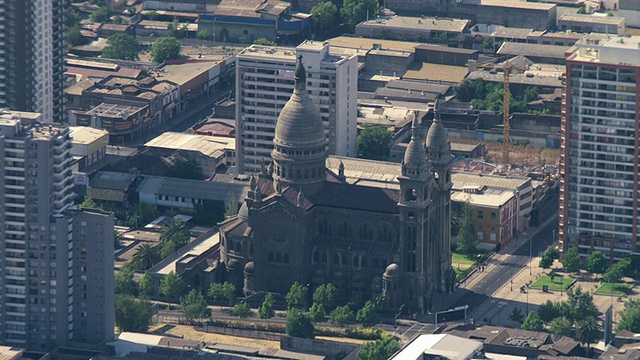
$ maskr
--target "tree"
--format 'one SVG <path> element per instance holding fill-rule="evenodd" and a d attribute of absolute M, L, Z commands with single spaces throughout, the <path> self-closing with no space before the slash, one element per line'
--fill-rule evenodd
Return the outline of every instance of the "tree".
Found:
<path fill-rule="evenodd" d="M 158 19 L 159 15 L 160 14 L 156 11 L 154 10 L 151 10 L 144 12 L 144 14 L 149 20 L 154 21 Z"/>
<path fill-rule="evenodd" d="M 330 315 L 331 319 L 331 323 L 337 326 L 343 327 L 344 326 L 353 323 L 354 319 L 354 315 L 352 310 L 350 308 L 348 304 L 343 306 L 337 307 L 332 311 Z"/>
<path fill-rule="evenodd" d="M 357 151 L 358 157 L 374 160 L 388 160 L 392 141 L 392 133 L 382 126 L 364 126 L 357 138 Z"/>
<path fill-rule="evenodd" d="M 170 299 L 177 299 L 180 295 L 184 291 L 185 285 L 183 281 L 180 276 L 173 271 L 164 276 L 161 281 L 159 289 L 160 294 Z"/>
<path fill-rule="evenodd" d="M 90 18 L 92 22 L 99 23 L 109 22 L 111 16 L 111 12 L 107 6 L 101 6 L 90 15 Z"/>
<path fill-rule="evenodd" d="M 188 33 L 188 25 L 186 24 L 182 24 L 177 20 L 179 19 L 174 18 L 172 22 L 167 26 L 167 30 L 169 30 L 171 34 L 172 37 L 176 38 L 180 38 L 187 37 Z"/>
<path fill-rule="evenodd" d="M 580 286 L 576 288 L 567 290 L 568 299 L 563 303 L 563 315 L 567 317 L 570 320 L 578 322 L 588 317 L 597 317 L 600 312 L 594 304 L 592 294 L 588 292 L 583 292 Z"/>
<path fill-rule="evenodd" d="M 587 270 L 588 272 L 594 274 L 602 274 L 606 271 L 607 267 L 607 261 L 606 257 L 604 253 L 600 251 L 595 251 L 588 257 Z"/>
<path fill-rule="evenodd" d="M 522 329 L 526 330 L 535 331 L 539 331 L 543 330 L 544 326 L 543 322 L 535 311 L 531 311 L 524 320 L 521 326 Z"/>
<path fill-rule="evenodd" d="M 603 277 L 606 282 L 615 283 L 620 282 L 624 276 L 627 273 L 631 263 L 631 258 L 626 258 L 613 264 L 607 269 Z"/>
<path fill-rule="evenodd" d="M 138 285 L 138 289 L 139 295 L 145 298 L 148 298 L 154 295 L 156 291 L 154 282 L 150 275 L 146 272 L 139 280 Z"/>
<path fill-rule="evenodd" d="M 122 33 L 111 35 L 107 41 L 106 45 L 102 51 L 102 57 L 105 58 L 128 60 L 138 60 L 138 55 L 141 49 L 140 46 L 134 37 L 130 35 Z"/>
<path fill-rule="evenodd" d="M 640 299 L 631 298 L 627 300 L 624 304 L 624 309 L 619 312 L 620 317 L 618 320 L 617 331 L 626 330 L 630 331 L 634 333 L 640 333 Z"/>
<path fill-rule="evenodd" d="M 182 247 L 188 244 L 190 238 L 188 229 L 186 228 L 185 223 L 177 219 L 173 219 L 169 224 L 163 231 L 160 237 L 160 241 L 163 243 L 170 242 L 174 243 L 176 248 Z"/>
<path fill-rule="evenodd" d="M 271 293 L 267 293 L 265 297 L 263 302 L 258 311 L 259 317 L 262 319 L 269 319 L 275 316 L 275 311 L 273 308 L 274 302 L 274 298 L 272 294 Z"/>
<path fill-rule="evenodd" d="M 380 6 L 377 0 L 344 0 L 340 12 L 346 24 L 351 27 L 355 27 L 355 25 L 367 19 L 367 17 L 376 19 Z"/>
<path fill-rule="evenodd" d="M 401 348 L 394 338 L 390 336 L 386 336 L 380 339 L 363 344 L 358 351 L 357 356 L 359 360 L 387 360 L 395 353 Z"/>
<path fill-rule="evenodd" d="M 160 63 L 164 62 L 165 60 L 169 60 L 178 59 L 180 55 L 181 48 L 180 44 L 176 38 L 172 36 L 168 36 L 166 37 L 161 37 L 155 40 L 152 46 L 151 50 L 151 54 L 153 61 Z M 198 178 L 202 180 L 202 177 Z"/>
<path fill-rule="evenodd" d="M 79 206 L 82 209 L 100 209 L 99 205 L 89 196 L 86 196 L 83 201 Z"/>
<path fill-rule="evenodd" d="M 494 46 L 493 39 L 489 37 L 485 38 L 484 38 L 481 45 L 481 48 L 494 51 Z"/>
<path fill-rule="evenodd" d="M 288 312 L 286 318 L 286 322 L 285 331 L 288 336 L 296 337 L 313 339 L 314 337 L 315 328 L 313 323 L 309 315 L 301 310 L 297 308 L 291 308 Z"/>
<path fill-rule="evenodd" d="M 313 296 L 313 302 L 323 306 L 324 309 L 332 309 L 335 303 L 337 288 L 331 283 L 327 284 L 322 284 L 315 289 Z"/>
<path fill-rule="evenodd" d="M 191 324 L 201 324 L 203 318 L 207 317 L 209 310 L 206 302 L 203 295 L 198 290 L 192 289 L 188 295 L 181 297 L 180 302 L 180 309 L 183 314 Z"/>
<path fill-rule="evenodd" d="M 72 46 L 76 46 L 83 45 L 87 43 L 86 39 L 82 35 L 80 27 L 77 25 L 73 25 L 75 26 L 68 27 L 66 31 L 67 40 Z"/>
<path fill-rule="evenodd" d="M 561 313 L 558 305 L 549 300 L 548 299 L 545 303 L 541 304 L 538 310 L 538 314 L 541 319 L 546 323 L 550 322 L 554 319 L 561 316 Z"/>
<path fill-rule="evenodd" d="M 236 288 L 234 284 L 227 282 L 222 283 L 211 283 L 208 292 L 208 296 L 214 301 L 221 301 L 226 299 L 230 305 L 232 303 L 235 297 Z"/>
<path fill-rule="evenodd" d="M 576 335 L 578 340 L 583 344 L 587 344 L 587 356 L 590 351 L 590 344 L 596 341 L 598 338 L 602 329 L 602 328 L 598 320 L 593 316 L 587 316 L 576 324 Z"/>
<path fill-rule="evenodd" d="M 581 260 L 578 251 L 577 247 L 571 247 L 564 255 L 562 260 L 563 270 L 567 272 L 571 273 L 579 271 L 580 267 Z"/>
<path fill-rule="evenodd" d="M 185 161 L 183 160 L 176 160 L 168 169 L 165 174 L 165 176 L 175 178 L 189 179 L 200 180 L 204 179 L 204 174 L 202 168 L 195 160 L 190 159 Z"/>
<path fill-rule="evenodd" d="M 68 8 L 65 13 L 66 19 L 66 23 L 67 27 L 72 27 L 77 26 L 81 23 L 82 17 L 79 12 L 72 8 Z"/>
<path fill-rule="evenodd" d="M 127 222 L 129 226 L 134 227 L 142 226 L 152 221 L 157 218 L 160 214 L 154 205 L 143 202 L 139 202 L 133 209 L 129 211 L 127 218 Z"/>
<path fill-rule="evenodd" d="M 558 258 L 559 256 L 559 251 L 552 245 L 550 245 L 543 254 L 539 263 L 539 266 L 543 268 L 543 269 L 547 269 L 551 267 L 553 264 L 554 260 Z"/>
<path fill-rule="evenodd" d="M 152 311 L 151 304 L 146 301 L 136 300 L 132 295 L 116 295 L 115 304 L 115 322 L 120 331 L 146 332 L 151 324 L 152 316 Z"/>
<path fill-rule="evenodd" d="M 473 216 L 473 207 L 467 202 L 461 207 L 461 213 L 459 217 L 461 222 L 456 237 L 456 251 L 465 255 L 473 255 L 476 251 L 476 245 L 477 239 L 475 231 Z"/>
<path fill-rule="evenodd" d="M 148 243 L 144 243 L 138 248 L 132 258 L 132 266 L 139 270 L 147 270 L 161 260 L 160 253 L 156 247 Z"/>
<path fill-rule="evenodd" d="M 338 18 L 338 10 L 336 6 L 333 2 L 329 1 L 325 1 L 314 6 L 311 10 L 311 15 L 314 26 L 314 29 L 321 33 L 331 31 L 333 28 L 337 18 Z"/>
<path fill-rule="evenodd" d="M 324 307 L 323 305 L 316 302 L 314 302 L 309 310 L 309 314 L 311 318 L 314 322 L 320 322 L 324 321 L 326 316 L 326 312 Z"/>
<path fill-rule="evenodd" d="M 523 100 L 528 103 L 537 100 L 539 96 L 538 89 L 537 87 L 527 87 L 524 92 L 524 95 Z"/>
<path fill-rule="evenodd" d="M 135 283 L 133 279 L 133 270 L 128 266 L 123 266 L 117 273 L 114 278 L 114 288 L 115 294 L 130 295 L 135 295 Z"/>
<path fill-rule="evenodd" d="M 274 46 L 278 45 L 274 42 L 265 38 L 258 38 L 253 41 L 253 44 L 259 45 L 270 46 Z"/>
<path fill-rule="evenodd" d="M 289 308 L 293 308 L 306 309 L 306 303 L 308 291 L 308 288 L 296 281 L 291 287 L 285 298 L 287 302 Z"/>
<path fill-rule="evenodd" d="M 248 303 L 244 302 L 235 305 L 232 310 L 232 314 L 241 318 L 246 318 L 250 316 L 251 316 L 251 309 Z"/>
<path fill-rule="evenodd" d="M 557 335 L 561 335 L 570 336 L 572 329 L 572 322 L 565 317 L 557 317 L 550 322 L 549 327 L 550 332 Z"/>
<path fill-rule="evenodd" d="M 372 300 L 368 300 L 361 309 L 359 309 L 356 315 L 356 320 L 361 323 L 365 327 L 370 327 L 379 323 L 380 319 L 378 313 L 378 307 L 376 303 Z"/>
<path fill-rule="evenodd" d="M 508 317 L 509 320 L 518 323 L 522 323 L 523 319 L 524 321 L 524 316 L 521 308 L 514 307 L 512 311 Z"/>

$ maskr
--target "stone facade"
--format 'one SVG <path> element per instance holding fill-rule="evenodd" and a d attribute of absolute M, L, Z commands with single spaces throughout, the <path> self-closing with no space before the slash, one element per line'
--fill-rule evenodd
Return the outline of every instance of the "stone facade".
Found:
<path fill-rule="evenodd" d="M 221 236 L 220 255 L 226 270 L 226 279 L 236 284 L 248 296 L 258 292 L 286 293 L 294 282 L 309 284 L 312 289 L 324 283 L 332 283 L 337 287 L 339 300 L 359 304 L 381 294 L 384 307 L 396 311 L 403 304 L 419 311 L 430 311 L 435 294 L 452 292 L 455 276 L 451 264 L 450 241 L 451 205 L 450 199 L 452 159 L 448 137 L 438 117 L 429 131 L 427 143 L 432 145 L 427 151 L 419 137 L 418 120 L 414 120 L 414 132 L 402 165 L 347 158 L 327 158 L 320 116 L 307 94 L 305 70 L 298 65 L 295 76 L 296 84 L 292 98 L 283 109 L 277 122 L 272 163 L 250 181 L 250 191 L 238 214 L 219 224 Z M 379 182 L 376 186 L 364 180 L 361 185 L 353 175 L 366 166 L 373 172 L 397 174 L 389 183 Z M 326 164 L 337 162 L 339 166 L 329 169 Z"/>

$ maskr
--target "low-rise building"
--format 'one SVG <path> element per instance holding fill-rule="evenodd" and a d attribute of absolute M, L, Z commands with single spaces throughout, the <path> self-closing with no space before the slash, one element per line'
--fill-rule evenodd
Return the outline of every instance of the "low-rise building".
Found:
<path fill-rule="evenodd" d="M 524 43 L 504 42 L 497 51 L 497 55 L 510 56 L 524 56 L 536 63 L 561 64 L 565 64 L 565 58 L 566 60 L 565 52 L 570 48 L 567 46 L 545 45 L 529 43 Z"/>
<path fill-rule="evenodd" d="M 117 213 L 121 213 L 137 202 L 135 191 L 139 174 L 135 171 L 131 171 L 127 173 L 114 172 L 110 171 L 99 171 L 90 179 L 87 194 L 94 200 L 109 204 L 113 206 Z"/>
<path fill-rule="evenodd" d="M 421 334 L 413 339 L 404 347 L 393 355 L 389 360 L 469 360 L 481 358 L 486 359 L 484 352 L 484 347 L 482 342 L 476 340 L 463 338 L 449 334 Z"/>
<path fill-rule="evenodd" d="M 415 59 L 416 61 L 439 64 L 458 66 L 466 66 L 469 60 L 477 60 L 479 52 L 476 50 L 451 47 L 441 45 L 427 44 L 423 44 L 415 47 Z"/>
<path fill-rule="evenodd" d="M 563 30 L 569 30 L 580 33 L 598 33 L 623 35 L 625 31 L 625 17 L 608 16 L 605 14 L 571 14 L 567 13 L 562 15 L 558 20 L 558 29 Z"/>
<path fill-rule="evenodd" d="M 106 156 L 106 150 L 109 140 L 109 133 L 107 130 L 88 127 L 82 127 L 72 126 L 70 129 L 72 141 L 71 155 L 77 159 L 78 168 L 77 170 L 81 171 L 86 167 L 91 165 L 97 162 Z"/>
<path fill-rule="evenodd" d="M 203 135 L 171 132 L 166 132 L 144 144 L 144 146 L 151 149 L 159 156 L 166 158 L 174 157 L 175 153 L 180 153 L 181 157 L 197 162 L 202 169 L 206 178 L 210 178 L 214 173 L 225 173 L 229 167 L 235 167 L 235 152 L 236 138 Z"/>
<path fill-rule="evenodd" d="M 355 35 L 370 38 L 384 38 L 396 40 L 403 40 L 421 42 L 443 42 L 447 40 L 462 37 L 463 32 L 467 31 L 471 23 L 471 20 L 430 17 L 384 16 L 371 20 L 363 21 L 355 26 Z"/>

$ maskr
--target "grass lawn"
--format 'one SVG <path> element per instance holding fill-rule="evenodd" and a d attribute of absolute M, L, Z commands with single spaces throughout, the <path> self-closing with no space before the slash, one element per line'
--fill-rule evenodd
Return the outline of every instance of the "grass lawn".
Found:
<path fill-rule="evenodd" d="M 632 285 L 623 283 L 617 283 L 613 284 L 609 283 L 604 283 L 596 290 L 595 294 L 602 295 L 611 295 L 613 287 L 613 296 L 622 296 L 629 293 L 631 291 Z"/>
<path fill-rule="evenodd" d="M 461 281 L 471 270 L 470 266 L 468 265 L 467 264 L 468 267 L 463 269 L 462 265 L 461 263 L 461 268 L 459 269 L 456 267 L 454 267 L 454 269 L 456 273 L 456 279 L 457 281 Z"/>
<path fill-rule="evenodd" d="M 574 279 L 569 277 L 563 277 L 558 275 L 554 276 L 554 279 L 552 283 L 550 276 L 544 275 L 534 282 L 530 287 L 536 289 L 542 289 L 544 285 L 548 285 L 549 291 L 555 291 L 566 290 L 574 281 Z"/>
<path fill-rule="evenodd" d="M 465 268 L 470 266 L 474 264 L 476 261 L 476 259 L 470 259 L 465 255 L 453 252 L 452 255 L 452 266 L 457 267 L 458 262 L 459 263 L 461 268 L 463 268 L 463 264 Z"/>

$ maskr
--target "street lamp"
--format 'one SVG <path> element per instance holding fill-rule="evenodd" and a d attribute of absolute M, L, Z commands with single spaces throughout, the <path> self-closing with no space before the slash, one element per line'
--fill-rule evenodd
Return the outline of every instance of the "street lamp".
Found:
<path fill-rule="evenodd" d="M 526 233 L 522 233 L 529 238 L 529 271 L 531 276 L 532 274 L 532 269 L 531 265 L 532 259 L 532 240 L 530 236 L 529 237 Z"/>

